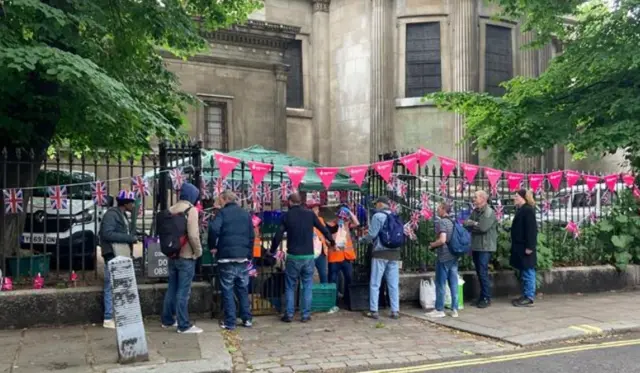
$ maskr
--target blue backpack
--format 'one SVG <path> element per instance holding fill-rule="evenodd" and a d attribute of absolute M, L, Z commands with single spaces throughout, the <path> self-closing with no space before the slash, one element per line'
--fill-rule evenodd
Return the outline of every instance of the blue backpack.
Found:
<path fill-rule="evenodd" d="M 452 255 L 458 257 L 464 256 L 466 254 L 470 251 L 471 241 L 471 236 L 469 232 L 455 219 L 451 219 L 453 226 L 451 237 L 447 245 Z"/>
<path fill-rule="evenodd" d="M 404 231 L 404 224 L 401 218 L 397 214 L 389 213 L 385 213 L 387 217 L 383 225 L 378 234 L 378 238 L 380 239 L 380 243 L 387 248 L 394 249 L 400 248 L 404 243 L 405 238 Z"/>

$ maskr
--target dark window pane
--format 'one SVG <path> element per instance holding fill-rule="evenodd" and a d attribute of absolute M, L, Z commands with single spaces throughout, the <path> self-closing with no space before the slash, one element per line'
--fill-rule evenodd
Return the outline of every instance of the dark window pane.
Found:
<path fill-rule="evenodd" d="M 209 149 L 213 149 L 221 151 L 228 151 L 227 141 L 226 104 L 214 102 L 205 103 L 205 148 Z"/>
<path fill-rule="evenodd" d="M 441 61 L 440 38 L 440 22 L 432 22 L 428 23 L 417 23 L 407 24 L 406 29 L 405 70 L 405 97 L 420 97 L 428 93 L 441 91 L 442 86 L 441 81 Z"/>
<path fill-rule="evenodd" d="M 287 87 L 287 107 L 296 108 L 303 108 L 303 86 L 302 63 L 302 42 L 299 40 L 294 40 L 289 45 L 284 55 L 285 64 L 289 65 L 290 69 L 288 74 Z"/>
<path fill-rule="evenodd" d="M 492 25 L 486 25 L 486 32 L 485 70 L 485 91 L 490 94 L 496 96 L 500 96 L 505 93 L 500 84 L 513 78 L 513 62 L 512 33 L 510 28 Z"/>

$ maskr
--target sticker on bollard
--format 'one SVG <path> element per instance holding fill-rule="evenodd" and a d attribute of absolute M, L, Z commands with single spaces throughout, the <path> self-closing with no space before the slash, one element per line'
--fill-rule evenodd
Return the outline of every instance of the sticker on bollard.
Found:
<path fill-rule="evenodd" d="M 133 263 L 132 259 L 125 257 L 119 256 L 108 262 L 108 269 L 111 276 L 111 281 L 113 297 L 113 306 L 115 318 L 119 363 L 124 364 L 149 360 L 147 343 L 145 333 Z"/>

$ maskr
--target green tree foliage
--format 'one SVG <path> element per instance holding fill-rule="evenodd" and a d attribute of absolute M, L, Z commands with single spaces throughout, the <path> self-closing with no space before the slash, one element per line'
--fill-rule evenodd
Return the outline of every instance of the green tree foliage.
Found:
<path fill-rule="evenodd" d="M 261 6 L 260 0 L 32 0 L 0 0 L 0 128 L 0 147 L 46 149 L 49 145 L 63 144 L 79 151 L 100 148 L 131 153 L 148 147 L 150 138 L 154 136 L 165 138 L 177 135 L 186 106 L 193 98 L 181 92 L 175 76 L 167 71 L 158 52 L 158 48 L 165 48 L 179 55 L 188 56 L 204 48 L 206 43 L 200 35 L 200 29 L 211 30 L 244 21 L 249 13 Z"/>
<path fill-rule="evenodd" d="M 487 94 L 442 92 L 427 96 L 445 110 L 458 112 L 466 117 L 468 139 L 474 141 L 477 147 L 489 150 L 497 165 L 505 166 L 518 154 L 530 156 L 539 155 L 556 144 L 564 144 L 577 160 L 592 154 L 613 153 L 620 149 L 626 150 L 627 156 L 637 168 L 640 164 L 640 95 L 640 0 L 619 0 L 615 4 L 598 2 L 542 0 L 493 0 L 502 6 L 507 16 L 526 20 L 524 28 L 534 30 L 538 37 L 535 47 L 548 42 L 553 35 L 565 46 L 562 55 L 553 59 L 547 71 L 537 78 L 517 77 L 505 83 L 506 93 L 503 97 L 493 97 Z"/>

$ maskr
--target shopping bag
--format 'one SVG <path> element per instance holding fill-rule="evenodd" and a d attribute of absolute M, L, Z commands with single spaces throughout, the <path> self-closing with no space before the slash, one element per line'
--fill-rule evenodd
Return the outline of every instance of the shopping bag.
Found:
<path fill-rule="evenodd" d="M 463 286 L 465 282 L 462 278 L 463 277 L 458 276 L 458 290 L 457 288 L 458 296 L 458 310 L 462 310 L 464 308 L 463 303 L 464 303 L 463 298 Z M 448 283 L 445 287 L 445 308 L 450 309 L 452 309 L 452 305 L 451 307 L 452 302 L 451 291 L 448 285 Z"/>
<path fill-rule="evenodd" d="M 349 233 L 347 228 L 343 225 L 341 225 L 338 230 L 335 238 L 336 246 L 339 250 L 343 250 L 346 246 L 347 238 Z"/>
<path fill-rule="evenodd" d="M 423 309 L 427 310 L 435 308 L 435 304 L 436 294 L 435 284 L 432 279 L 427 280 L 422 280 L 420 286 L 420 303 Z"/>

